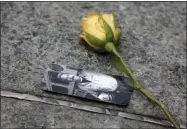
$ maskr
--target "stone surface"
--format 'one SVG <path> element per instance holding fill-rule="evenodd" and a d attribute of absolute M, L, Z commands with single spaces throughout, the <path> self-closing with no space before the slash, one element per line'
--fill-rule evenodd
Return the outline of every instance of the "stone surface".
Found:
<path fill-rule="evenodd" d="M 45 69 L 48 63 L 55 61 L 59 63 L 105 73 L 122 74 L 113 69 L 108 60 L 107 55 L 100 55 L 86 48 L 79 37 L 80 31 L 80 19 L 86 15 L 89 11 L 106 12 L 113 12 L 118 25 L 121 31 L 120 44 L 117 49 L 130 66 L 137 78 L 146 89 L 156 98 L 165 103 L 178 122 L 186 124 L 186 36 L 186 4 L 183 2 L 2 2 L 1 7 L 1 89 L 11 91 L 51 97 L 95 106 L 111 108 L 117 110 L 123 110 L 134 113 L 163 117 L 165 117 L 160 108 L 151 103 L 137 91 L 134 91 L 130 105 L 126 108 L 102 103 L 92 102 L 71 97 L 46 93 L 37 88 L 41 81 Z M 115 118 L 116 127 L 120 127 L 122 121 L 118 122 L 119 118 Z M 20 127 L 24 124 L 20 122 Z M 134 125 L 128 125 L 133 128 Z M 17 115 L 21 114 L 21 110 Z M 8 115 L 8 111 L 4 114 Z M 41 105 L 37 104 L 36 107 Z"/>
<path fill-rule="evenodd" d="M 132 120 L 126 119 L 119 117 L 107 115 L 91 113 L 90 112 L 86 112 L 62 106 L 57 106 L 44 104 L 36 102 L 22 101 L 14 99 L 8 98 L 3 98 L 2 96 L 1 104 L 2 102 L 1 112 L 2 110 L 1 119 L 2 123 L 1 124 L 3 128 L 114 128 L 143 129 L 151 127 L 153 127 L 150 129 L 170 129 L 167 127 L 159 126 Z"/>

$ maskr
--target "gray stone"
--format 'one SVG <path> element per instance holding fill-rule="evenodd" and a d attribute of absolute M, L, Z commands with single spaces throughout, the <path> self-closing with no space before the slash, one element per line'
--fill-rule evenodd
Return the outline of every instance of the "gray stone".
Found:
<path fill-rule="evenodd" d="M 1 122 L 1 127 L 4 128 L 114 128 L 143 129 L 151 127 L 153 127 L 150 129 L 170 129 L 167 127 L 159 126 L 137 121 L 133 121 L 119 117 L 107 115 L 91 113 L 90 112 L 86 112 L 62 106 L 57 106 L 44 104 L 36 102 L 22 101 L 14 99 L 8 98 L 3 98 L 2 96 L 1 104 L 2 102 L 1 112 L 2 110 L 1 118 L 2 124 Z"/>
<path fill-rule="evenodd" d="M 100 55 L 87 49 L 79 37 L 80 33 L 80 19 L 90 12 L 94 11 L 99 12 L 113 12 L 118 25 L 121 31 L 120 43 L 117 47 L 122 56 L 132 69 L 136 77 L 147 90 L 156 98 L 165 103 L 169 110 L 180 123 L 186 124 L 186 35 L 186 6 L 185 2 L 1 2 L 1 86 L 2 90 L 12 91 L 56 98 L 94 106 L 110 108 L 117 110 L 122 110 L 133 113 L 149 115 L 161 117 L 165 117 L 160 108 L 149 101 L 138 92 L 134 91 L 130 105 L 126 108 L 113 105 L 105 104 L 83 100 L 66 96 L 46 93 L 37 88 L 41 81 L 45 69 L 48 63 L 55 61 L 59 63 L 104 73 L 117 74 L 121 74 L 111 67 L 107 55 Z M 118 123 L 116 127 L 120 127 L 121 122 Z"/>

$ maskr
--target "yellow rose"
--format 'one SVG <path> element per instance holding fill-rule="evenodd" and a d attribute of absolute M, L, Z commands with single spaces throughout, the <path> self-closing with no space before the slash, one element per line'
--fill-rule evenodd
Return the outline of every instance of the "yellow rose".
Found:
<path fill-rule="evenodd" d="M 87 42 L 89 46 L 90 46 L 96 50 L 102 52 L 106 51 L 105 46 L 108 42 L 112 42 L 113 44 L 117 44 L 119 37 L 119 29 L 116 28 L 116 26 L 113 14 L 109 14 L 103 13 L 99 14 L 95 13 L 88 13 L 88 14 L 87 18 L 83 18 L 80 25 L 82 30 L 82 34 L 79 36 Z"/>
<path fill-rule="evenodd" d="M 79 36 L 82 38 L 92 47 L 96 50 L 100 52 L 104 52 L 106 51 L 110 53 L 109 58 L 111 65 L 115 67 L 118 71 L 122 72 L 129 77 L 130 80 L 134 87 L 134 89 L 138 90 L 151 101 L 156 103 L 157 105 L 161 107 L 167 117 L 172 123 L 176 129 L 180 129 L 180 125 L 177 123 L 169 112 L 164 104 L 158 100 L 152 97 L 141 85 L 135 77 L 133 73 L 126 62 L 123 59 L 118 52 L 115 47 L 119 39 L 119 31 L 116 27 L 115 21 L 114 20 L 114 16 L 111 14 L 102 13 L 102 14 L 93 13 L 89 13 L 87 17 L 82 19 L 81 24 L 82 34 Z"/>

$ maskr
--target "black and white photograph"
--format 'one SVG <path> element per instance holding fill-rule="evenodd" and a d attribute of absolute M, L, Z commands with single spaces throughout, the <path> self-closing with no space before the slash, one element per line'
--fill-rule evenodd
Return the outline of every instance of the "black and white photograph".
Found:
<path fill-rule="evenodd" d="M 46 72 L 44 80 L 45 80 L 46 87 L 43 89 L 54 92 L 59 93 L 76 96 L 79 97 L 106 102 L 122 105 L 126 105 L 129 103 L 130 99 L 133 89 L 128 78 L 123 76 L 119 76 L 109 75 L 104 74 L 86 70 L 73 68 L 63 65 L 53 63 L 49 65 L 49 67 Z"/>

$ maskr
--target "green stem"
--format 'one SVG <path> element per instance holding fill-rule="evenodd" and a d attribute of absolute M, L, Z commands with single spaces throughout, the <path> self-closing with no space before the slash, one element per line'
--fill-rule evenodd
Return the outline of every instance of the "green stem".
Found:
<path fill-rule="evenodd" d="M 120 55 L 117 51 L 114 45 L 114 44 L 109 42 L 109 44 L 108 42 L 105 46 L 105 49 L 109 52 L 113 54 L 119 58 L 124 67 L 122 68 L 124 68 L 123 72 L 128 76 L 133 84 L 134 88 L 137 90 L 138 90 L 145 96 L 150 100 L 155 103 L 161 108 L 162 108 L 162 109 L 164 113 L 167 117 L 172 123 L 176 129 L 180 129 L 180 127 L 176 122 L 172 116 L 169 112 L 164 104 L 160 101 L 152 97 L 140 84 L 135 77 L 125 61 L 124 61 Z"/>

